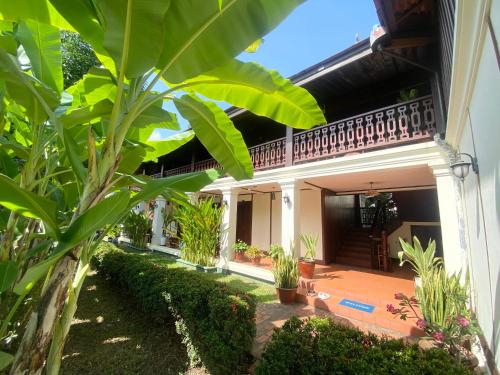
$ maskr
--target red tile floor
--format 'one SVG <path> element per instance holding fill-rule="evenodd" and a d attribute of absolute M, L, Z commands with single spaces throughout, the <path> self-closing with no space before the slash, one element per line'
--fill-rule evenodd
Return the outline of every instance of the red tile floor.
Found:
<path fill-rule="evenodd" d="M 317 264 L 313 280 L 301 279 L 295 304 L 288 306 L 281 305 L 277 303 L 273 304 L 259 305 L 257 309 L 257 333 L 254 354 L 258 355 L 264 343 L 272 334 L 272 328 L 281 326 L 286 319 L 293 315 L 304 317 L 315 315 L 325 315 L 357 327 L 365 331 L 397 337 L 417 337 L 422 335 L 421 331 L 416 328 L 414 320 L 403 321 L 386 311 L 386 304 L 392 304 L 397 307 L 399 302 L 394 297 L 395 292 L 401 292 L 409 296 L 415 295 L 413 272 L 406 268 L 402 268 L 395 264 L 393 272 L 388 273 L 357 267 L 338 265 L 321 265 Z M 343 298 L 375 306 L 374 311 L 369 313 L 338 305 Z M 313 290 L 317 293 L 326 292 L 331 296 L 323 301 L 316 296 L 307 296 L 307 290 Z M 271 262 L 269 258 L 263 258 L 259 267 L 271 269 Z"/>

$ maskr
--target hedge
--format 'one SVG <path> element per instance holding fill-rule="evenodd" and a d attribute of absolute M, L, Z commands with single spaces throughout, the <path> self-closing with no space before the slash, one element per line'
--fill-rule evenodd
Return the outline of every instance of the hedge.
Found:
<path fill-rule="evenodd" d="M 409 345 L 400 340 L 378 338 L 372 334 L 365 334 L 358 329 L 337 324 L 328 318 L 312 318 L 303 322 L 294 316 L 285 323 L 282 329 L 275 331 L 271 339 L 266 345 L 260 361 L 255 368 L 255 375 L 294 374 L 308 375 L 331 374 L 384 374 L 405 375 L 414 374 L 423 375 L 427 374 L 438 375 L 448 374 L 452 375 L 471 374 L 469 370 L 459 364 L 446 352 L 440 349 L 420 350 L 418 345 Z"/>
<path fill-rule="evenodd" d="M 100 272 L 110 277 L 111 281 L 127 292 L 145 312 L 153 318 L 162 320 L 175 318 L 177 331 L 181 336 L 188 349 L 188 353 L 192 365 L 202 363 L 211 374 L 236 374 L 245 372 L 251 358 L 250 352 L 256 331 L 255 320 L 256 301 L 252 296 L 232 288 L 223 283 L 209 278 L 204 274 L 180 268 L 171 268 L 166 265 L 158 265 L 138 254 L 127 253 L 110 244 L 102 244 L 100 250 L 93 259 L 92 264 Z"/>

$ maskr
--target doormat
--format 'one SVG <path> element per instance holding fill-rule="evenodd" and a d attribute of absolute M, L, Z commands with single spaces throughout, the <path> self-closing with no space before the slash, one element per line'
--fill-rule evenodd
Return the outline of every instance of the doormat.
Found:
<path fill-rule="evenodd" d="M 344 306 L 358 310 L 369 313 L 371 313 L 374 311 L 375 307 L 374 305 L 365 304 L 363 303 L 347 299 L 343 299 L 338 303 L 343 306 Z"/>

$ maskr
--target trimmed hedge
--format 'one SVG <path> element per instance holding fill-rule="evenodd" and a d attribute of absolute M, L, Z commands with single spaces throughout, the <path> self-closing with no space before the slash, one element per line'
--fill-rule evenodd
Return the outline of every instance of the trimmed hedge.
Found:
<path fill-rule="evenodd" d="M 224 283 L 210 279 L 204 274 L 180 268 L 170 268 L 164 265 L 158 265 L 137 254 L 127 253 L 109 244 L 103 244 L 92 262 L 94 267 L 111 278 L 112 282 L 127 291 L 144 311 L 154 318 L 164 320 L 174 317 L 177 329 L 188 349 L 188 353 L 192 365 L 202 363 L 211 374 L 236 374 L 245 372 L 251 358 L 250 352 L 256 331 L 255 320 L 256 303 L 253 297 L 243 292 L 230 288 Z"/>
<path fill-rule="evenodd" d="M 381 339 L 372 334 L 365 334 L 357 329 L 337 324 L 328 318 L 312 318 L 303 322 L 294 316 L 285 323 L 282 329 L 275 331 L 270 342 L 265 347 L 262 357 L 255 370 L 255 375 L 294 374 L 306 375 L 327 374 L 388 374 L 449 375 L 472 374 L 469 370 L 458 364 L 454 360 L 448 353 L 440 349 L 420 350 L 417 345 L 407 345 L 401 340 Z"/>

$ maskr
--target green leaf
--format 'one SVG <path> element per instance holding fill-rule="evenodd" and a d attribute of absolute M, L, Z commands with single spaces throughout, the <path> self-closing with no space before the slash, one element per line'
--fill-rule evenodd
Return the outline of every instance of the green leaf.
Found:
<path fill-rule="evenodd" d="M 251 159 L 248 150 L 241 134 L 235 127 L 225 112 L 212 102 L 204 102 L 195 96 L 191 95 L 185 95 L 180 98 L 174 99 L 175 105 L 183 117 L 189 121 L 199 140 L 216 160 L 237 180 L 251 178 L 253 174 L 253 169 Z"/>
<path fill-rule="evenodd" d="M 142 162 L 146 154 L 146 148 L 142 143 L 137 145 L 127 146 L 121 148 L 120 155 L 120 163 L 117 172 L 127 174 L 132 174 L 138 169 Z"/>
<path fill-rule="evenodd" d="M 74 247 L 82 241 L 88 238 L 98 230 L 102 229 L 106 225 L 114 223 L 117 218 L 121 216 L 126 209 L 130 196 L 130 192 L 127 191 L 114 194 L 106 198 L 88 210 L 76 219 L 62 235 L 60 243 L 56 248 L 56 252 L 65 250 L 65 249 Z"/>
<path fill-rule="evenodd" d="M 138 186 L 142 189 L 139 193 L 132 197 L 129 206 L 132 207 L 138 203 L 155 197 L 166 192 L 164 191 L 175 190 L 181 192 L 195 192 L 200 190 L 205 186 L 216 180 L 220 175 L 219 171 L 212 169 L 201 172 L 197 172 L 157 179 L 150 179 L 143 184 Z"/>
<path fill-rule="evenodd" d="M 0 48 L 2 48 L 8 52 L 10 54 L 15 56 L 17 53 L 17 44 L 15 40 L 12 35 L 0 35 Z"/>
<path fill-rule="evenodd" d="M 0 293 L 6 291 L 13 284 L 15 280 L 17 275 L 18 267 L 17 263 L 13 261 L 7 261 L 3 262 L 0 262 Z"/>
<path fill-rule="evenodd" d="M 58 28 L 50 25 L 44 24 L 29 20 L 25 20 L 19 24 L 16 32 L 16 36 L 22 44 L 30 60 L 32 67 L 34 76 L 60 94 L 63 88 L 63 79 L 61 53 L 61 38 Z"/>
<path fill-rule="evenodd" d="M 179 130 L 179 125 L 176 119 L 176 115 L 165 110 L 161 107 L 162 103 L 161 101 L 157 101 L 156 103 L 150 106 L 143 111 L 132 123 L 132 127 L 144 127 L 151 124 L 157 124 L 156 128 L 162 128 L 174 130 Z"/>
<path fill-rule="evenodd" d="M 186 131 L 181 133 L 171 136 L 163 140 L 147 141 L 143 143 L 148 146 L 143 162 L 154 161 L 152 162 L 157 162 L 157 158 L 164 155 L 169 153 L 177 149 L 190 141 L 194 138 L 194 131 Z"/>
<path fill-rule="evenodd" d="M 1 371 L 10 365 L 14 358 L 14 356 L 8 353 L 1 351 L 0 352 L 0 371 Z"/>
<path fill-rule="evenodd" d="M 107 115 L 111 114 L 112 107 L 112 103 L 108 100 L 103 100 L 91 105 L 77 108 L 64 114 L 60 117 L 60 121 L 63 126 L 67 128 L 82 124 L 89 123 L 99 119 Z"/>
<path fill-rule="evenodd" d="M 59 230 L 56 221 L 56 203 L 19 187 L 15 181 L 0 173 L 0 204 L 13 211 L 17 212 L 23 216 L 28 217 L 41 219 L 44 223 L 48 232 L 53 236 L 57 236 Z"/>
<path fill-rule="evenodd" d="M 173 83 L 179 83 L 227 62 L 236 56 L 256 40 L 266 34 L 279 24 L 294 8 L 301 4 L 304 0 L 231 0 L 225 1 L 221 4 L 215 1 L 176 1 L 172 2 L 164 20 L 167 38 L 157 67 L 161 69 L 166 67 L 166 78 Z"/>
<path fill-rule="evenodd" d="M 79 182 L 83 184 L 87 178 L 87 171 L 79 157 L 80 151 L 77 144 L 69 131 L 64 131 L 63 136 L 65 147 L 66 153 L 70 162 L 73 171 Z"/>
<path fill-rule="evenodd" d="M 10 155 L 8 155 L 3 146 L 0 149 L 0 173 L 2 173 L 6 175 L 11 178 L 14 178 L 18 173 L 18 166 L 17 164 Z"/>
<path fill-rule="evenodd" d="M 296 128 L 307 129 L 317 125 L 324 124 L 326 120 L 315 99 L 308 91 L 303 88 L 293 85 L 289 80 L 284 78 L 277 71 L 269 71 L 255 63 L 244 63 L 234 59 L 229 63 L 188 81 L 188 82 L 196 85 L 188 87 L 185 91 L 195 91 L 209 98 L 227 102 L 237 107 L 244 108 L 260 116 L 265 116 L 283 124 Z"/>
<path fill-rule="evenodd" d="M 263 38 L 259 38 L 248 46 L 245 50 L 245 52 L 250 53 L 255 53 L 263 42 L 264 40 Z"/>
<path fill-rule="evenodd" d="M 94 1 L 104 19 L 104 46 L 114 60 L 117 66 L 120 67 L 124 49 L 126 52 L 125 74 L 129 78 L 138 77 L 156 65 L 161 53 L 165 37 L 164 17 L 170 4 L 170 0 L 100 0 Z M 130 27 L 126 33 L 127 8 L 130 10 Z"/>

